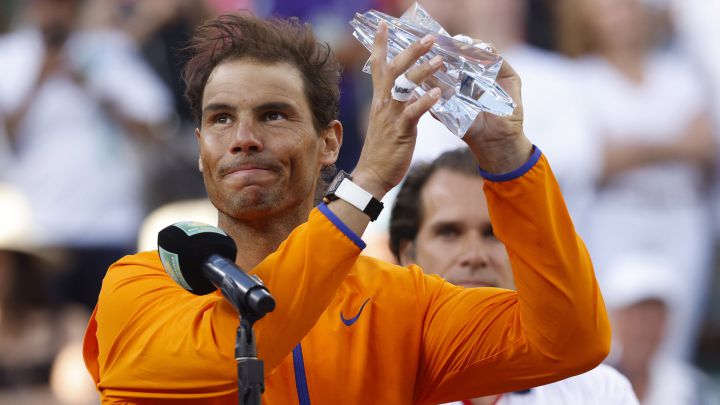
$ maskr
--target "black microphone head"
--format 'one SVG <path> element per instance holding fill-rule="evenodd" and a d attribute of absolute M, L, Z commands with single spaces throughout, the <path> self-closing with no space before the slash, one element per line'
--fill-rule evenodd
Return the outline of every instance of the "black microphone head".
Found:
<path fill-rule="evenodd" d="M 203 295 L 210 293 L 216 290 L 215 286 L 204 276 L 202 269 L 204 261 L 214 253 L 233 261 L 236 259 L 237 249 L 234 240 L 219 228 L 200 222 L 186 221 L 174 224 L 161 230 L 158 235 L 158 250 L 163 266 L 168 274 L 179 284 L 194 294 Z"/>

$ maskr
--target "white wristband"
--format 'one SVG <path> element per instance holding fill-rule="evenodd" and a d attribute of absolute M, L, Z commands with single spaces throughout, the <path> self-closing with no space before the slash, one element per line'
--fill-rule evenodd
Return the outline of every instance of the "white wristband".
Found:
<path fill-rule="evenodd" d="M 335 192 L 335 196 L 349 203 L 361 211 L 363 212 L 373 198 L 372 194 L 363 189 L 346 177 L 342 181 Z"/>

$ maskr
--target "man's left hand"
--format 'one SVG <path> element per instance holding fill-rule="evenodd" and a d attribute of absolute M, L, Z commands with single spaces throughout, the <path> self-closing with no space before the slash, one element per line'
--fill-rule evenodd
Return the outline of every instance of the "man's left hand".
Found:
<path fill-rule="evenodd" d="M 497 83 L 509 94 L 516 104 L 513 114 L 508 116 L 500 116 L 485 112 L 479 114 L 463 138 L 473 152 L 483 170 L 493 173 L 507 173 L 522 166 L 529 158 L 532 152 L 532 144 L 525 135 L 523 129 L 523 107 L 521 95 L 521 79 L 505 59 L 496 79 Z"/>

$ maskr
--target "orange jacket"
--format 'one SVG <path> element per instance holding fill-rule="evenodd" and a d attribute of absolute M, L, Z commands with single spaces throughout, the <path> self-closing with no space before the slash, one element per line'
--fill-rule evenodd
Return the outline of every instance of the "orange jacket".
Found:
<path fill-rule="evenodd" d="M 298 227 L 278 249 L 252 270 L 262 278 L 277 300 L 277 309 L 256 324 L 258 354 L 265 362 L 266 390 L 262 400 L 267 404 L 429 404 L 516 390 L 556 381 L 593 368 L 607 355 L 610 339 L 609 323 L 587 251 L 573 228 L 557 184 L 543 156 L 520 178 L 499 182 L 486 181 L 484 186 L 496 235 L 507 245 L 518 292 L 491 288 L 462 289 L 412 266 L 404 268 L 359 255 L 363 244 L 323 204 L 312 212 L 308 222 Z M 238 315 L 219 294 L 197 297 L 185 291 L 165 274 L 156 251 L 125 257 L 109 269 L 84 340 L 85 362 L 105 403 L 154 403 L 237 404 L 237 370 L 233 356 Z"/>

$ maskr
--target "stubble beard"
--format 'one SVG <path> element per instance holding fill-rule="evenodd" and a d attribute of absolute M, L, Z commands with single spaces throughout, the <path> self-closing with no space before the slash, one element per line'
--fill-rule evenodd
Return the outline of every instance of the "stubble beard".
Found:
<path fill-rule="evenodd" d="M 306 220 L 308 214 L 305 210 L 306 193 L 312 193 L 312 187 L 308 190 L 290 190 L 277 183 L 269 187 L 252 190 L 244 189 L 238 191 L 224 188 L 216 182 L 215 187 L 210 187 L 206 184 L 209 198 L 218 211 L 229 219 L 240 222 L 253 221 L 267 221 L 272 222 L 274 218 L 288 220 L 284 217 L 300 218 Z"/>
<path fill-rule="evenodd" d="M 254 192 L 250 192 L 244 190 L 234 192 L 230 191 L 208 194 L 217 194 L 208 196 L 221 213 L 230 218 L 241 221 L 246 220 L 253 220 L 272 217 L 282 210 L 286 204 L 282 201 L 281 194 L 278 190 L 258 190 Z"/>

